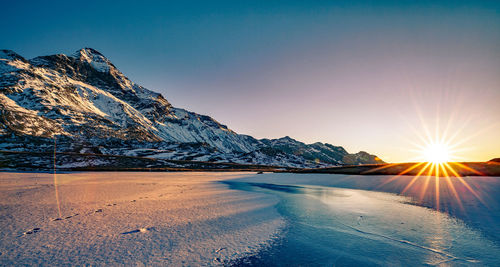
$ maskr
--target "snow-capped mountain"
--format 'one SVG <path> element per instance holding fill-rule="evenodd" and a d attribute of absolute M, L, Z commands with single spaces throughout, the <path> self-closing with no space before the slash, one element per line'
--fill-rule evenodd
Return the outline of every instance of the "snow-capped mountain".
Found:
<path fill-rule="evenodd" d="M 364 152 L 349 154 L 341 147 L 320 143 L 316 143 L 308 145 L 287 137 L 272 140 L 266 139 L 258 140 L 250 136 L 238 134 L 210 117 L 174 107 L 160 94 L 147 89 L 131 81 L 112 64 L 105 56 L 92 48 L 84 48 L 69 56 L 62 54 L 38 57 L 28 60 L 10 50 L 0 50 L 0 150 L 15 151 L 37 151 L 42 152 L 53 148 L 54 138 L 58 140 L 57 152 L 69 152 L 137 156 L 151 158 L 256 164 L 296 167 L 314 167 L 344 164 L 378 163 L 382 162 L 377 157 Z"/>

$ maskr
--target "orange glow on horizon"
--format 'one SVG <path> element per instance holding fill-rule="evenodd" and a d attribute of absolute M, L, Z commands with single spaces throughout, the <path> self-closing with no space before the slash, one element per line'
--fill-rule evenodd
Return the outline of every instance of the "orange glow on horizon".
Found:
<path fill-rule="evenodd" d="M 415 148 L 410 150 L 418 155 L 410 162 L 417 162 L 409 165 L 404 164 L 404 169 L 398 171 L 398 174 L 384 181 L 380 186 L 390 183 L 400 181 L 405 181 L 402 187 L 401 194 L 415 195 L 420 203 L 429 196 L 433 197 L 434 206 L 437 210 L 441 210 L 442 198 L 448 195 L 455 200 L 459 208 L 464 211 L 461 196 L 466 193 L 478 199 L 484 206 L 489 207 L 483 197 L 461 175 L 465 173 L 482 176 L 484 174 L 468 165 L 463 163 L 457 162 L 464 159 L 456 154 L 468 150 L 462 146 L 469 138 L 463 138 L 459 140 L 458 136 L 463 127 L 456 131 L 451 131 L 451 120 L 441 132 L 438 122 L 432 132 L 424 121 L 421 115 L 422 131 L 417 131 L 414 127 L 413 129 L 420 143 L 410 142 Z M 400 165 L 397 163 L 385 165 L 375 169 L 375 171 Z M 415 176 L 410 179 L 399 179 L 406 174 L 412 174 Z M 456 190 L 460 187 L 460 191 Z"/>

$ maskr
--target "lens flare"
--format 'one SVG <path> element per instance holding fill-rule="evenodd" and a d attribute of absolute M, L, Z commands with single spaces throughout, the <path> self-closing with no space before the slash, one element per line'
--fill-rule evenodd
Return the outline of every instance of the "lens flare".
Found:
<path fill-rule="evenodd" d="M 55 196 L 58 213 L 59 217 L 57 218 L 61 218 L 62 217 L 61 208 L 59 197 L 58 186 L 57 182 L 56 165 L 56 159 L 57 143 L 55 135 L 54 138 L 54 142 L 53 161 L 53 170 L 54 188 Z"/>
<path fill-rule="evenodd" d="M 464 194 L 472 195 L 487 207 L 489 206 L 485 200 L 485 196 L 479 194 L 471 183 L 471 179 L 464 179 L 461 175 L 484 175 L 480 172 L 472 168 L 466 163 L 458 162 L 463 159 L 458 155 L 471 148 L 462 147 L 468 138 L 458 139 L 460 130 L 451 132 L 450 121 L 444 131 L 440 131 L 439 123 L 432 132 L 429 126 L 422 120 L 422 127 L 419 131 L 412 127 L 417 138 L 408 142 L 415 147 L 409 150 L 417 155 L 410 161 L 416 163 L 396 163 L 388 164 L 372 169 L 365 173 L 376 172 L 385 169 L 398 169 L 398 174 L 387 179 L 378 186 L 381 187 L 390 183 L 396 183 L 401 189 L 400 194 L 413 195 L 416 199 L 422 203 L 433 200 L 435 209 L 439 210 L 443 208 L 441 204 L 445 203 L 448 209 L 451 202 L 446 198 L 454 199 L 456 204 L 460 210 L 465 211 L 462 199 Z M 412 179 L 402 178 L 403 175 L 412 175 Z M 415 140 L 420 141 L 415 144 Z"/>

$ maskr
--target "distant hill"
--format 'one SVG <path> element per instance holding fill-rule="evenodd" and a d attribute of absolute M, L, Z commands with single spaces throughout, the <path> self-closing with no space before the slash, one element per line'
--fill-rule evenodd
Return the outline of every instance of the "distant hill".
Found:
<path fill-rule="evenodd" d="M 6 151 L 45 152 L 52 151 L 57 141 L 57 152 L 142 157 L 157 159 L 198 161 L 220 163 L 255 164 L 303 168 L 336 166 L 347 164 L 367 164 L 384 163 L 379 158 L 366 152 L 350 154 L 342 147 L 324 143 L 305 144 L 289 137 L 274 139 L 258 139 L 237 133 L 210 117 L 172 106 L 162 95 L 147 89 L 131 81 L 122 73 L 101 53 L 91 48 L 84 48 L 71 55 L 58 54 L 38 57 L 28 60 L 10 50 L 0 50 L 0 150 Z M 88 164 L 106 165 L 110 162 L 100 161 Z"/>

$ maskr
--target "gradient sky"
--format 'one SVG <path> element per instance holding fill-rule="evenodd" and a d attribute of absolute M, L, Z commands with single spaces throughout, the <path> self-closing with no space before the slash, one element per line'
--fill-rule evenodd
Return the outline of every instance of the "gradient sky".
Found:
<path fill-rule="evenodd" d="M 447 135 L 457 134 L 454 142 L 461 142 L 459 156 L 464 160 L 487 160 L 500 155 L 500 1 L 320 1 L 191 1 L 167 2 L 133 1 L 89 1 L 70 3 L 66 1 L 7 1 L 2 3 L 0 48 L 11 49 L 28 58 L 57 53 L 71 53 L 83 47 L 91 47 L 99 50 L 133 81 L 162 94 L 175 106 L 210 115 L 239 133 L 249 134 L 259 138 L 275 138 L 287 135 L 307 143 L 319 141 L 343 146 L 350 152 L 364 150 L 378 155 L 386 161 L 397 162 L 414 160 L 413 143 L 422 144 L 417 135 L 425 135 L 425 124 L 434 135 L 437 124 L 441 135 L 452 117 Z"/>

